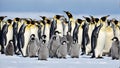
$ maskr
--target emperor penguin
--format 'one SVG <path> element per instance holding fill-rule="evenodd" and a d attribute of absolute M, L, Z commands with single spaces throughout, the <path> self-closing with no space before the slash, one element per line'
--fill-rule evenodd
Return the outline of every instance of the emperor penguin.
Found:
<path fill-rule="evenodd" d="M 97 43 L 99 32 L 101 28 L 101 27 L 104 25 L 100 24 L 100 22 L 99 18 L 94 18 L 95 27 L 94 27 L 91 37 L 91 51 L 92 55 L 91 58 L 95 58 L 95 49 L 97 45 Z"/>
<path fill-rule="evenodd" d="M 71 58 L 79 58 L 80 50 L 80 48 L 77 42 L 77 40 L 73 40 L 72 45 L 70 47 L 70 54 Z"/>
<path fill-rule="evenodd" d="M 116 60 L 120 59 L 120 52 L 119 54 L 120 50 L 120 46 L 118 45 L 120 45 L 119 40 L 117 37 L 113 37 L 112 39 L 113 43 L 112 41 L 111 54 L 112 60 L 116 59 Z"/>
<path fill-rule="evenodd" d="M 32 34 L 30 37 L 30 39 L 28 43 L 27 49 L 27 53 L 29 57 L 36 57 L 37 55 L 39 43 L 38 38 L 36 38 L 35 34 Z"/>
<path fill-rule="evenodd" d="M 83 30 L 82 27 L 84 24 L 85 20 L 79 19 L 77 19 L 76 22 L 77 23 L 79 24 L 78 35 L 78 45 L 80 46 L 80 50 L 81 50 L 82 40 L 82 34 Z"/>
<path fill-rule="evenodd" d="M 24 33 L 24 45 L 22 49 L 23 55 L 23 57 L 26 57 L 27 56 L 26 52 L 28 44 L 30 38 L 31 32 L 31 28 L 30 30 L 31 25 L 30 22 L 32 22 L 27 20 L 27 22 Z"/>
<path fill-rule="evenodd" d="M 27 47 L 30 37 L 30 21 L 26 19 L 23 19 L 22 21 L 23 23 L 19 31 L 18 36 L 18 46 L 19 50 L 24 58 L 25 57 L 27 56 L 26 51 L 27 53 L 26 49 L 27 51 Z"/>
<path fill-rule="evenodd" d="M 88 33 L 89 27 L 89 23 L 86 21 L 82 27 L 83 28 L 82 37 L 82 51 L 81 55 L 84 55 L 86 52 L 86 46 L 90 43 L 90 39 Z M 84 16 L 82 17 L 87 18 L 88 21 L 90 21 L 90 18 L 84 17 Z"/>
<path fill-rule="evenodd" d="M 56 52 L 60 45 L 61 45 L 60 42 L 61 36 L 59 34 L 61 33 L 59 31 L 55 31 L 54 35 L 52 36 L 50 40 L 50 44 L 48 45 L 49 51 L 49 55 L 51 58 L 56 57 L 57 57 Z"/>
<path fill-rule="evenodd" d="M 6 23 L 5 23 L 2 28 L 1 33 L 1 41 L 0 39 L 1 43 L 1 54 L 4 54 L 5 50 L 5 47 L 7 43 L 7 38 L 8 26 L 10 26 Z"/>
<path fill-rule="evenodd" d="M 17 54 L 18 49 L 17 44 L 18 40 L 17 42 L 18 34 L 18 23 L 20 22 L 20 18 L 17 17 L 15 18 L 14 19 L 12 27 L 13 25 L 13 39 L 14 49 L 14 53 Z"/>
<path fill-rule="evenodd" d="M 98 58 L 102 58 L 103 50 L 105 45 L 106 35 L 106 28 L 107 18 L 111 15 L 106 15 L 108 16 L 104 16 L 100 18 L 100 23 L 103 25 L 100 30 L 99 33 L 97 41 L 97 44 L 95 50 L 95 57 Z"/>
<path fill-rule="evenodd" d="M 14 55 L 14 47 L 13 42 L 14 41 L 10 40 L 5 50 L 5 55 L 9 56 L 7 55 L 12 56 Z"/>
<path fill-rule="evenodd" d="M 50 30 L 51 20 L 50 20 L 46 17 L 45 16 L 41 16 L 44 22 L 44 26 L 43 33 L 44 31 L 43 35 L 46 35 L 46 43 L 48 43 L 50 38 Z"/>
<path fill-rule="evenodd" d="M 89 29 L 88 30 L 89 42 L 86 46 L 86 54 L 89 55 L 91 51 L 91 39 L 92 33 L 95 27 L 95 24 L 93 19 L 95 18 L 93 16 L 89 16 L 91 17 L 91 19 L 88 17 L 84 17 L 89 25 L 88 27 Z"/>
<path fill-rule="evenodd" d="M 69 19 L 68 28 L 68 33 L 69 31 L 72 37 L 73 35 L 72 36 L 73 32 L 73 31 L 75 27 L 75 21 L 72 14 L 68 11 L 64 11 L 67 15 Z"/>
<path fill-rule="evenodd" d="M 63 24 L 61 20 L 59 19 L 64 16 L 60 15 L 55 15 L 54 18 L 56 26 L 56 27 L 55 31 L 59 31 L 61 33 L 59 34 L 62 38 L 63 36 Z"/>
<path fill-rule="evenodd" d="M 60 40 L 61 45 L 58 47 L 60 48 L 58 48 L 56 53 L 58 58 L 66 58 L 67 54 L 68 54 L 67 51 L 67 44 L 68 42 L 66 36 L 63 36 Z"/>
<path fill-rule="evenodd" d="M 9 41 L 13 39 L 13 27 L 12 26 L 13 20 L 9 19 L 7 21 L 8 27 L 7 27 L 6 40 L 6 45 L 4 46 L 6 50 L 7 44 L 8 46 Z"/>
<path fill-rule="evenodd" d="M 38 60 L 47 60 L 47 59 L 49 56 L 49 52 L 46 42 L 46 40 L 42 40 L 41 45 L 40 43 L 40 47 L 38 51 Z"/>
<path fill-rule="evenodd" d="M 113 24 L 111 21 L 112 20 L 107 20 L 106 33 L 105 48 L 104 46 L 103 52 L 103 56 L 106 55 L 108 55 L 109 57 L 111 45 L 112 44 L 112 40 L 110 40 L 114 37 Z"/>
<path fill-rule="evenodd" d="M 1 35 L 2 37 L 1 33 L 2 35 L 2 28 L 5 23 L 3 20 L 4 20 L 4 18 L 8 17 L 6 16 L 0 16 L 0 38 L 2 38 Z M 2 44 L 2 40 L 0 40 L 0 52 L 1 50 Z"/>

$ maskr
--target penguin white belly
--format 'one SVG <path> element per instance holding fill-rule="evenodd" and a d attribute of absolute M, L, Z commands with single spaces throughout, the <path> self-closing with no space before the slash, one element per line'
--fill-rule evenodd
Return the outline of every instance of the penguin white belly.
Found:
<path fill-rule="evenodd" d="M 114 36 L 112 28 L 110 31 L 106 31 L 106 35 L 105 46 L 103 52 L 103 53 L 107 53 L 108 54 L 112 45 L 112 40 L 111 40 Z"/>
<path fill-rule="evenodd" d="M 73 32 L 75 27 L 75 23 L 73 22 L 72 26 L 71 24 L 72 29 L 71 32 L 71 36 L 73 36 Z"/>
<path fill-rule="evenodd" d="M 63 28 L 62 23 L 57 23 L 57 27 L 56 31 L 62 32 L 60 34 L 61 38 L 63 35 Z"/>
<path fill-rule="evenodd" d="M 45 31 L 46 37 L 46 42 L 48 46 L 49 39 L 50 29 L 50 27 L 46 25 Z"/>
<path fill-rule="evenodd" d="M 6 49 L 7 44 L 8 46 L 9 41 L 13 39 L 13 28 L 11 24 L 8 28 L 8 31 L 6 35 L 7 39 L 7 42 L 5 47 Z"/>
<path fill-rule="evenodd" d="M 90 25 L 89 28 L 88 32 L 89 38 L 90 41 L 86 47 L 86 54 L 88 54 L 91 50 L 91 38 L 92 32 L 94 29 L 94 25 Z"/>
<path fill-rule="evenodd" d="M 35 34 L 35 36 L 38 40 L 38 32 L 37 34 L 38 28 L 35 26 L 31 26 L 30 31 L 31 32 L 30 35 L 33 34 Z"/>
<path fill-rule="evenodd" d="M 23 55 L 26 56 L 27 56 L 26 52 L 28 44 L 30 37 L 30 29 L 25 28 L 27 29 L 25 29 L 24 38 L 24 47 L 22 49 Z"/>
<path fill-rule="evenodd" d="M 68 29 L 68 25 L 65 25 L 64 35 L 67 35 Z"/>
<path fill-rule="evenodd" d="M 120 35 L 120 31 L 119 28 L 116 27 L 115 32 L 115 37 L 118 37 L 120 40 L 120 36 L 119 38 Z"/>
<path fill-rule="evenodd" d="M 106 34 L 104 30 L 101 29 L 98 36 L 97 44 L 95 50 L 95 56 L 96 58 L 101 57 L 101 53 L 102 54 L 105 43 Z"/>
<path fill-rule="evenodd" d="M 81 52 L 81 48 L 82 40 L 82 35 L 83 29 L 81 28 L 79 28 L 78 39 L 78 44 L 80 48 L 80 52 Z"/>

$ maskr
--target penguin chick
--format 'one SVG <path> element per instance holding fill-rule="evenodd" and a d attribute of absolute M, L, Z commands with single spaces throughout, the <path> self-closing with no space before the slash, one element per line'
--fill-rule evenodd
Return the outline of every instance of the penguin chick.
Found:
<path fill-rule="evenodd" d="M 120 59 L 119 56 L 120 56 L 119 53 L 120 48 L 119 47 L 119 39 L 117 37 L 113 37 L 112 39 L 113 43 L 112 41 L 111 53 L 112 60 L 116 59 L 116 60 Z"/>
<path fill-rule="evenodd" d="M 74 40 L 70 48 L 70 54 L 71 58 L 79 58 L 80 47 L 79 46 L 77 42 L 77 41 Z"/>
<path fill-rule="evenodd" d="M 38 41 L 34 34 L 33 33 L 30 37 L 30 38 L 27 49 L 29 49 L 27 51 L 29 52 L 27 52 L 29 57 L 36 57 L 37 55 L 36 56 L 38 49 Z"/>
<path fill-rule="evenodd" d="M 56 53 L 58 58 L 66 58 L 67 54 L 67 44 L 68 42 L 65 36 L 60 39 L 61 40 L 61 44 L 57 50 L 57 52 Z"/>
<path fill-rule="evenodd" d="M 38 60 L 47 60 L 48 56 L 49 56 L 49 52 L 46 44 L 46 40 L 42 40 L 40 47 L 38 51 Z"/>
<path fill-rule="evenodd" d="M 14 47 L 13 42 L 14 41 L 10 40 L 7 46 L 5 51 L 5 55 L 8 55 L 13 56 L 14 52 Z"/>

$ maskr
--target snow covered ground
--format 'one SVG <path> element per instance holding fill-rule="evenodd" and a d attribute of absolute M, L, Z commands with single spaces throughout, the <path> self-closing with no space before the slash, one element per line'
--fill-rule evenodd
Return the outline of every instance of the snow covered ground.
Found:
<path fill-rule="evenodd" d="M 81 56 L 78 58 L 71 58 L 68 56 L 67 55 L 67 59 L 62 59 L 52 58 L 48 58 L 48 59 L 47 61 L 39 60 L 37 59 L 39 58 L 31 58 L 27 57 L 25 58 L 21 56 L 15 56 L 17 55 L 12 56 L 8 56 L 2 55 L 0 53 L 0 68 L 120 68 L 120 60 L 111 60 L 111 57 L 104 57 L 104 59 L 91 59 L 90 56 L 87 56 L 83 55 L 85 56 Z"/>

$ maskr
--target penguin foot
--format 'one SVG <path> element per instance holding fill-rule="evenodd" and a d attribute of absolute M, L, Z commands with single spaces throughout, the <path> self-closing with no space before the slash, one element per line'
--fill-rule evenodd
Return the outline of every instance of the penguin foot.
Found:
<path fill-rule="evenodd" d="M 99 57 L 101 56 L 97 57 L 97 59 L 103 59 L 103 57 Z"/>
<path fill-rule="evenodd" d="M 90 58 L 95 58 L 95 56 L 91 56 Z"/>
<path fill-rule="evenodd" d="M 82 52 L 81 55 L 84 55 L 86 53 Z"/>

